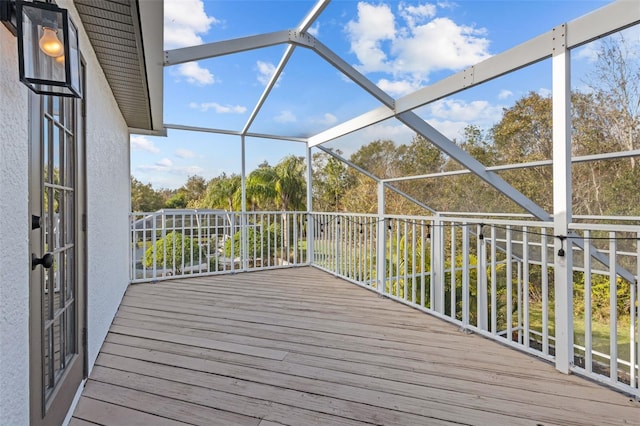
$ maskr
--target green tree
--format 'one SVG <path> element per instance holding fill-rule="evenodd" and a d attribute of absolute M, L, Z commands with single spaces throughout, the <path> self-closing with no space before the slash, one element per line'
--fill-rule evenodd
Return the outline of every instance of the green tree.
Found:
<path fill-rule="evenodd" d="M 157 240 L 155 244 L 147 249 L 145 253 L 145 264 L 148 269 L 154 266 L 154 254 L 155 256 L 155 267 L 172 270 L 178 275 L 183 271 L 183 266 L 189 266 L 199 264 L 205 260 L 205 254 L 195 242 L 190 238 L 185 236 L 181 233 L 174 231 L 169 233 L 163 238 Z"/>
<path fill-rule="evenodd" d="M 263 210 L 269 210 L 275 207 L 275 202 L 277 195 L 275 188 L 277 177 L 275 169 L 265 162 L 258 166 L 258 168 L 253 171 L 247 176 L 246 185 L 246 192 L 248 208 L 254 211 L 259 209 Z"/>
<path fill-rule="evenodd" d="M 164 203 L 160 194 L 159 194 L 153 189 L 151 184 L 144 184 L 136 179 L 135 177 L 131 176 L 131 208 L 133 212 L 151 212 L 162 208 Z"/>
<path fill-rule="evenodd" d="M 324 152 L 320 152 L 313 155 L 313 201 L 314 209 L 318 211 L 338 211 L 345 210 L 342 201 L 348 187 L 352 185 L 354 181 L 348 170 L 347 166 L 339 160 Z M 341 151 L 337 150 L 336 153 L 341 156 Z"/>
<path fill-rule="evenodd" d="M 202 177 L 197 175 L 189 176 L 189 177 L 186 183 L 180 188 L 179 192 L 183 193 L 186 203 L 185 207 L 193 208 L 197 208 L 206 194 L 207 186 L 207 181 Z"/>
<path fill-rule="evenodd" d="M 306 185 L 305 172 L 306 168 L 303 157 L 298 157 L 291 155 L 281 160 L 274 168 L 275 174 L 275 179 L 274 186 L 276 198 L 276 206 L 282 211 L 291 211 L 304 209 L 306 204 Z"/>
<path fill-rule="evenodd" d="M 187 197 L 186 193 L 182 191 L 178 191 L 165 203 L 165 207 L 171 209 L 182 209 L 187 207 Z"/>
<path fill-rule="evenodd" d="M 241 176 L 234 174 L 228 176 L 224 173 L 222 175 L 211 180 L 207 187 L 206 194 L 204 199 L 203 208 L 212 208 L 225 209 L 229 211 L 238 210 L 240 198 L 239 196 L 241 189 Z"/>

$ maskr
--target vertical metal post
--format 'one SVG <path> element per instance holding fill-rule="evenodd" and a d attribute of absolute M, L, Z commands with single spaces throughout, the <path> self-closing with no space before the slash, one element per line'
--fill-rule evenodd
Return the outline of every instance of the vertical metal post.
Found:
<path fill-rule="evenodd" d="M 243 134 L 241 137 L 241 218 L 240 222 L 241 226 L 241 253 L 240 253 L 242 265 L 242 270 L 244 271 L 248 270 L 249 251 L 248 250 L 248 236 L 247 229 L 248 225 L 247 218 L 246 185 L 246 144 L 245 137 Z"/>
<path fill-rule="evenodd" d="M 438 213 L 433 219 L 433 225 L 431 228 L 431 255 L 433 268 L 431 268 L 431 308 L 435 311 L 444 314 L 444 238 L 442 230 L 442 224 Z"/>
<path fill-rule="evenodd" d="M 307 147 L 306 153 L 307 167 L 307 222 L 306 230 L 307 234 L 307 263 L 311 265 L 314 263 L 314 221 L 313 208 L 312 185 L 313 184 L 312 177 L 313 170 L 312 169 L 312 148 Z"/>
<path fill-rule="evenodd" d="M 376 272 L 377 276 L 377 280 L 378 292 L 382 294 L 385 293 L 386 277 L 386 238 L 385 209 L 385 190 L 383 182 L 378 182 L 378 192 L 377 196 L 378 200 L 377 241 L 376 258 L 377 268 Z"/>
<path fill-rule="evenodd" d="M 563 24 L 553 29 L 552 86 L 553 152 L 553 201 L 554 235 L 563 237 L 568 235 L 572 216 L 571 160 L 570 69 L 570 53 L 566 45 L 566 25 Z M 554 248 L 556 259 L 554 263 L 555 323 L 555 357 L 556 369 L 568 374 L 573 363 L 573 291 L 572 244 L 570 240 L 556 237 Z"/>
<path fill-rule="evenodd" d="M 462 226 L 462 269 L 462 294 L 461 298 L 462 306 L 462 317 L 463 325 L 469 325 L 471 307 L 469 297 L 469 280 L 470 268 L 469 245 L 469 224 L 465 222 Z"/>
<path fill-rule="evenodd" d="M 482 330 L 488 330 L 488 302 L 487 295 L 488 291 L 487 268 L 487 254 L 486 239 L 482 238 L 479 242 L 478 258 L 478 280 L 479 288 L 477 297 L 478 301 L 478 327 Z M 484 233 L 482 227 L 480 229 L 480 233 Z"/>

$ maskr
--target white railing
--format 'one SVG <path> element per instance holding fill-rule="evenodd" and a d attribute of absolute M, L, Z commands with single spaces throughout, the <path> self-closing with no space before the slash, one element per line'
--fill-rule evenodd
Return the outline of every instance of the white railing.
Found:
<path fill-rule="evenodd" d="M 563 237 L 565 257 L 555 256 L 553 224 L 523 219 L 439 216 L 428 217 L 338 213 L 272 212 L 239 213 L 196 210 L 166 210 L 153 213 L 131 214 L 131 281 L 139 282 L 311 264 L 385 296 L 447 320 L 461 327 L 550 361 L 554 360 L 556 345 L 555 334 L 554 259 L 563 259 L 573 265 L 574 312 L 568 314 L 574 330 L 574 372 L 608 384 L 639 397 L 638 361 L 640 350 L 638 331 L 640 298 L 637 281 L 640 268 L 640 230 L 637 226 L 575 223 L 571 225 L 572 235 Z"/>
<path fill-rule="evenodd" d="M 313 265 L 393 299 L 456 323 L 463 329 L 475 332 L 551 361 L 555 354 L 555 338 L 554 259 L 558 258 L 554 246 L 553 224 L 536 221 L 489 219 L 477 217 L 422 217 L 313 213 Z M 638 396 L 638 355 L 640 351 L 638 332 L 640 297 L 636 288 L 640 266 L 639 230 L 637 226 L 573 224 L 571 251 L 563 257 L 573 265 L 574 312 L 569 313 L 574 325 L 574 371 Z"/>
<path fill-rule="evenodd" d="M 152 213 L 131 213 L 130 250 L 131 264 L 130 277 L 132 282 L 146 282 L 185 276 L 207 275 L 234 272 L 278 268 L 308 263 L 306 244 L 306 213 L 294 212 L 252 212 L 247 214 L 210 210 L 163 210 Z"/>

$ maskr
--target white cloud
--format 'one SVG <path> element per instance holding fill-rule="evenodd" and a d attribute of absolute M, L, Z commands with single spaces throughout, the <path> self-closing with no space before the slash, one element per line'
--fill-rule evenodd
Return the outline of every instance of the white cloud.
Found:
<path fill-rule="evenodd" d="M 547 88 L 541 88 L 538 90 L 538 94 L 543 97 L 550 97 L 552 93 L 552 90 Z"/>
<path fill-rule="evenodd" d="M 257 61 L 256 65 L 258 73 L 257 78 L 259 82 L 263 85 L 267 85 L 274 74 L 276 70 L 276 66 L 270 62 Z M 278 81 L 279 81 L 283 74 L 283 73 L 279 76 Z M 277 88 L 277 82 L 276 85 Z"/>
<path fill-rule="evenodd" d="M 153 154 L 159 154 L 160 150 L 153 142 L 144 136 L 138 135 L 131 135 L 130 140 L 131 149 L 135 151 L 146 151 Z"/>
<path fill-rule="evenodd" d="M 448 119 L 458 121 L 465 121 L 470 123 L 487 122 L 493 123 L 500 119 L 502 115 L 502 106 L 490 104 L 488 101 L 480 100 L 469 102 L 453 99 L 447 99 L 434 102 L 427 107 L 430 116 L 440 119 Z"/>
<path fill-rule="evenodd" d="M 338 120 L 336 116 L 330 113 L 326 113 L 322 116 L 322 118 L 314 121 L 318 123 L 327 126 L 335 124 Z"/>
<path fill-rule="evenodd" d="M 313 36 L 317 38 L 319 37 L 320 29 L 320 23 L 318 22 L 316 22 L 313 26 L 309 28 L 308 33 Z"/>
<path fill-rule="evenodd" d="M 177 149 L 175 152 L 176 157 L 184 159 L 194 158 L 196 155 L 194 152 L 186 149 Z"/>
<path fill-rule="evenodd" d="M 166 158 L 164 158 L 155 163 L 156 166 L 164 168 L 170 167 L 174 164 L 173 163 L 170 159 Z"/>
<path fill-rule="evenodd" d="M 487 101 L 482 100 L 469 102 L 463 100 L 453 99 L 447 99 L 434 102 L 421 110 L 420 114 L 430 124 L 447 137 L 451 139 L 458 138 L 463 135 L 463 129 L 469 125 L 475 125 L 481 128 L 490 128 L 501 119 L 503 112 L 503 106 L 499 105 L 494 105 Z"/>
<path fill-rule="evenodd" d="M 377 140 L 393 140 L 397 145 L 409 143 L 415 134 L 415 132 L 407 127 L 401 124 L 394 125 L 390 124 L 377 124 L 379 125 L 370 126 L 361 132 L 364 137 L 364 140 L 370 141 Z"/>
<path fill-rule="evenodd" d="M 590 63 L 595 62 L 598 58 L 598 53 L 600 49 L 600 43 L 597 41 L 592 42 L 577 48 L 572 52 L 572 57 L 578 59 L 586 59 Z"/>
<path fill-rule="evenodd" d="M 297 120 L 296 116 L 289 110 L 282 110 L 275 118 L 274 116 L 274 121 L 281 123 L 289 123 L 296 122 Z"/>
<path fill-rule="evenodd" d="M 352 49 L 360 63 L 355 66 L 364 73 L 379 72 L 388 72 L 394 76 L 394 84 L 404 80 L 410 85 L 418 87 L 428 81 L 430 73 L 440 70 L 459 70 L 479 62 L 489 57 L 489 41 L 485 36 L 487 30 L 473 26 L 460 25 L 445 17 L 436 17 L 437 7 L 431 4 L 411 7 L 401 2 L 397 18 L 388 6 L 383 4 L 375 5 L 361 1 L 358 5 L 358 17 L 347 24 L 346 29 Z M 396 27 L 396 22 L 399 18 L 408 23 L 406 27 Z"/>
<path fill-rule="evenodd" d="M 199 45 L 203 43 L 203 41 L 199 34 L 206 34 L 209 30 L 211 25 L 219 23 L 217 19 L 206 14 L 202 0 L 164 0 L 164 49 L 172 49 L 180 47 Z"/>
<path fill-rule="evenodd" d="M 226 113 L 240 114 L 244 113 L 248 110 L 245 106 L 235 105 L 222 105 L 215 102 L 200 103 L 190 102 L 189 107 L 194 109 L 198 109 L 204 112 L 208 111 L 209 109 L 213 109 L 217 113 L 223 114 Z"/>
<path fill-rule="evenodd" d="M 463 129 L 470 123 L 460 121 L 442 120 L 434 119 L 430 119 L 426 121 L 441 133 L 451 140 L 458 139 L 464 135 Z"/>
<path fill-rule="evenodd" d="M 164 0 L 164 49 L 173 49 L 188 46 L 201 45 L 203 41 L 200 35 L 207 33 L 212 25 L 220 22 L 213 17 L 207 16 L 202 0 Z M 213 74 L 195 62 L 191 62 L 177 66 L 174 71 L 177 75 L 185 77 L 189 83 L 199 85 L 209 85 L 215 82 Z"/>
<path fill-rule="evenodd" d="M 418 89 L 420 87 L 414 83 L 416 82 L 406 81 L 408 80 L 391 81 L 383 78 L 378 81 L 377 86 L 384 91 L 390 95 L 395 97 L 399 97 L 403 95 L 410 93 Z"/>
<path fill-rule="evenodd" d="M 388 58 L 382 48 L 382 42 L 394 39 L 396 32 L 394 18 L 393 14 L 388 6 L 383 4 L 378 5 L 374 5 L 363 2 L 358 2 L 358 19 L 347 24 L 347 32 L 349 36 L 351 45 L 351 51 L 355 53 L 360 63 L 359 68 L 364 72 L 389 71 L 391 68 L 387 62 Z"/>
<path fill-rule="evenodd" d="M 513 96 L 513 92 L 509 90 L 504 89 L 500 91 L 498 95 L 498 99 L 506 99 L 512 96 Z"/>
<path fill-rule="evenodd" d="M 428 3 L 416 6 L 408 5 L 404 3 L 400 3 L 399 8 L 400 14 L 405 20 L 410 27 L 414 27 L 416 25 L 425 21 L 426 19 L 435 17 L 436 13 L 436 5 Z"/>
<path fill-rule="evenodd" d="M 178 66 L 178 74 L 186 78 L 189 83 L 195 84 L 201 86 L 215 84 L 215 78 L 213 74 L 208 70 L 199 66 L 196 62 L 188 62 Z"/>

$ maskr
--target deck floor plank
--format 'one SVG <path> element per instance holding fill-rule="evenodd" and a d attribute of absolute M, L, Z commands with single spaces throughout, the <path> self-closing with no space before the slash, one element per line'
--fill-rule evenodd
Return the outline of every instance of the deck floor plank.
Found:
<path fill-rule="evenodd" d="M 71 424 L 141 424 L 154 420 L 153 424 L 306 425 L 325 424 L 348 425 L 502 424 L 507 425 L 640 424 L 640 405 L 621 394 L 581 378 L 559 374 L 552 365 L 476 335 L 463 333 L 453 325 L 385 298 L 316 269 L 307 267 L 132 285 L 128 289 L 87 384 Z"/>

